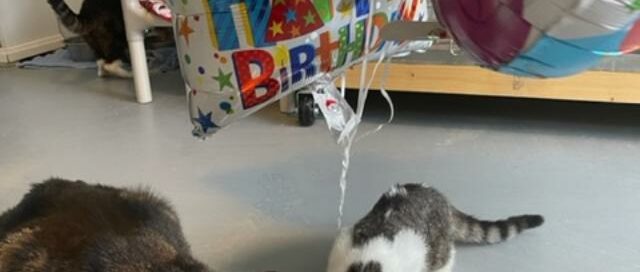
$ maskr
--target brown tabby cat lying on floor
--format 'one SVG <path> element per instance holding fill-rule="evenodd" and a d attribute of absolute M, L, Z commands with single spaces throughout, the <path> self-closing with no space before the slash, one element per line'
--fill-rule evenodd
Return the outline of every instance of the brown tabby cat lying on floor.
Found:
<path fill-rule="evenodd" d="M 18 205 L 0 216 L 0 272 L 71 271 L 81 271 L 134 272 L 142 271 L 165 272 L 210 271 L 207 267 L 192 257 L 188 243 L 185 241 L 178 218 L 172 207 L 164 200 L 145 190 L 128 190 L 99 185 L 90 185 L 81 181 L 72 182 L 60 179 L 52 179 L 34 186 Z"/>

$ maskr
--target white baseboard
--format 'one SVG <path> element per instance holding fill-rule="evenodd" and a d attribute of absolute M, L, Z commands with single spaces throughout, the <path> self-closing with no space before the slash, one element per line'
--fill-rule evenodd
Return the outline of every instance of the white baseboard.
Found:
<path fill-rule="evenodd" d="M 0 63 L 9 63 L 8 58 L 3 48 L 0 48 Z"/>
<path fill-rule="evenodd" d="M 0 47 L 0 63 L 9 63 L 18 61 L 22 59 L 30 57 L 60 48 L 64 46 L 64 39 L 61 35 L 57 34 L 17 45 L 8 47 Z"/>

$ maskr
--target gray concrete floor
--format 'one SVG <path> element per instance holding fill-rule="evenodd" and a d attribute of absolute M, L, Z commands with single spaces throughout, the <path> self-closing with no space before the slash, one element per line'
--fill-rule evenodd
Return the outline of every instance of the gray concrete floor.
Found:
<path fill-rule="evenodd" d="M 205 143 L 191 137 L 181 80 L 176 72 L 153 78 L 155 103 L 140 106 L 134 102 L 130 81 L 97 79 L 93 71 L 34 71 L 3 69 L 0 73 L 0 210 L 13 206 L 32 183 L 54 176 L 125 186 L 148 185 L 172 200 L 181 216 L 186 234 L 197 256 L 222 271 L 323 271 L 336 225 L 340 152 L 321 122 L 311 128 L 297 128 L 295 119 L 280 114 L 275 106 L 236 123 Z M 455 271 L 537 272 L 542 271 L 640 271 L 640 107 L 523 100 L 493 99 L 428 95 L 395 94 L 399 118 L 381 132 L 357 144 L 350 175 L 345 220 L 351 224 L 364 214 L 384 190 L 397 182 L 427 182 L 445 192 L 458 207 L 481 217 L 495 218 L 522 213 L 543 213 L 547 218 L 547 225 L 508 243 L 489 247 L 460 247 Z M 365 128 L 371 128 L 386 117 L 386 109 L 375 95 L 368 111 Z"/>

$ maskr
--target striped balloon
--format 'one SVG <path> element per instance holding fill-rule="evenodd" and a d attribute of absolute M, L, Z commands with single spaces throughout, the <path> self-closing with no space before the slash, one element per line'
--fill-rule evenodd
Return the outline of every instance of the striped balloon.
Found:
<path fill-rule="evenodd" d="M 450 31 L 459 44 L 482 64 L 501 72 L 522 76 L 543 78 L 568 76 L 581 72 L 597 64 L 603 57 L 620 55 L 637 50 L 640 46 L 640 0 L 434 0 L 434 5 L 439 19 Z"/>

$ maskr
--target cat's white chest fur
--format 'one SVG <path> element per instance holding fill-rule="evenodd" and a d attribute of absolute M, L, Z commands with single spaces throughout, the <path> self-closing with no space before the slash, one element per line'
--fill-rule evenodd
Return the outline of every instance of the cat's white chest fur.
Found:
<path fill-rule="evenodd" d="M 347 272 L 349 268 L 352 264 L 360 263 L 365 264 L 373 261 L 379 263 L 382 268 L 382 272 L 428 272 L 427 263 L 427 257 L 428 249 L 425 243 L 426 238 L 412 230 L 403 230 L 396 234 L 392 241 L 384 237 L 377 237 L 360 247 L 353 247 L 352 240 L 352 228 L 343 229 L 335 242 L 330 257 L 327 272 Z"/>

